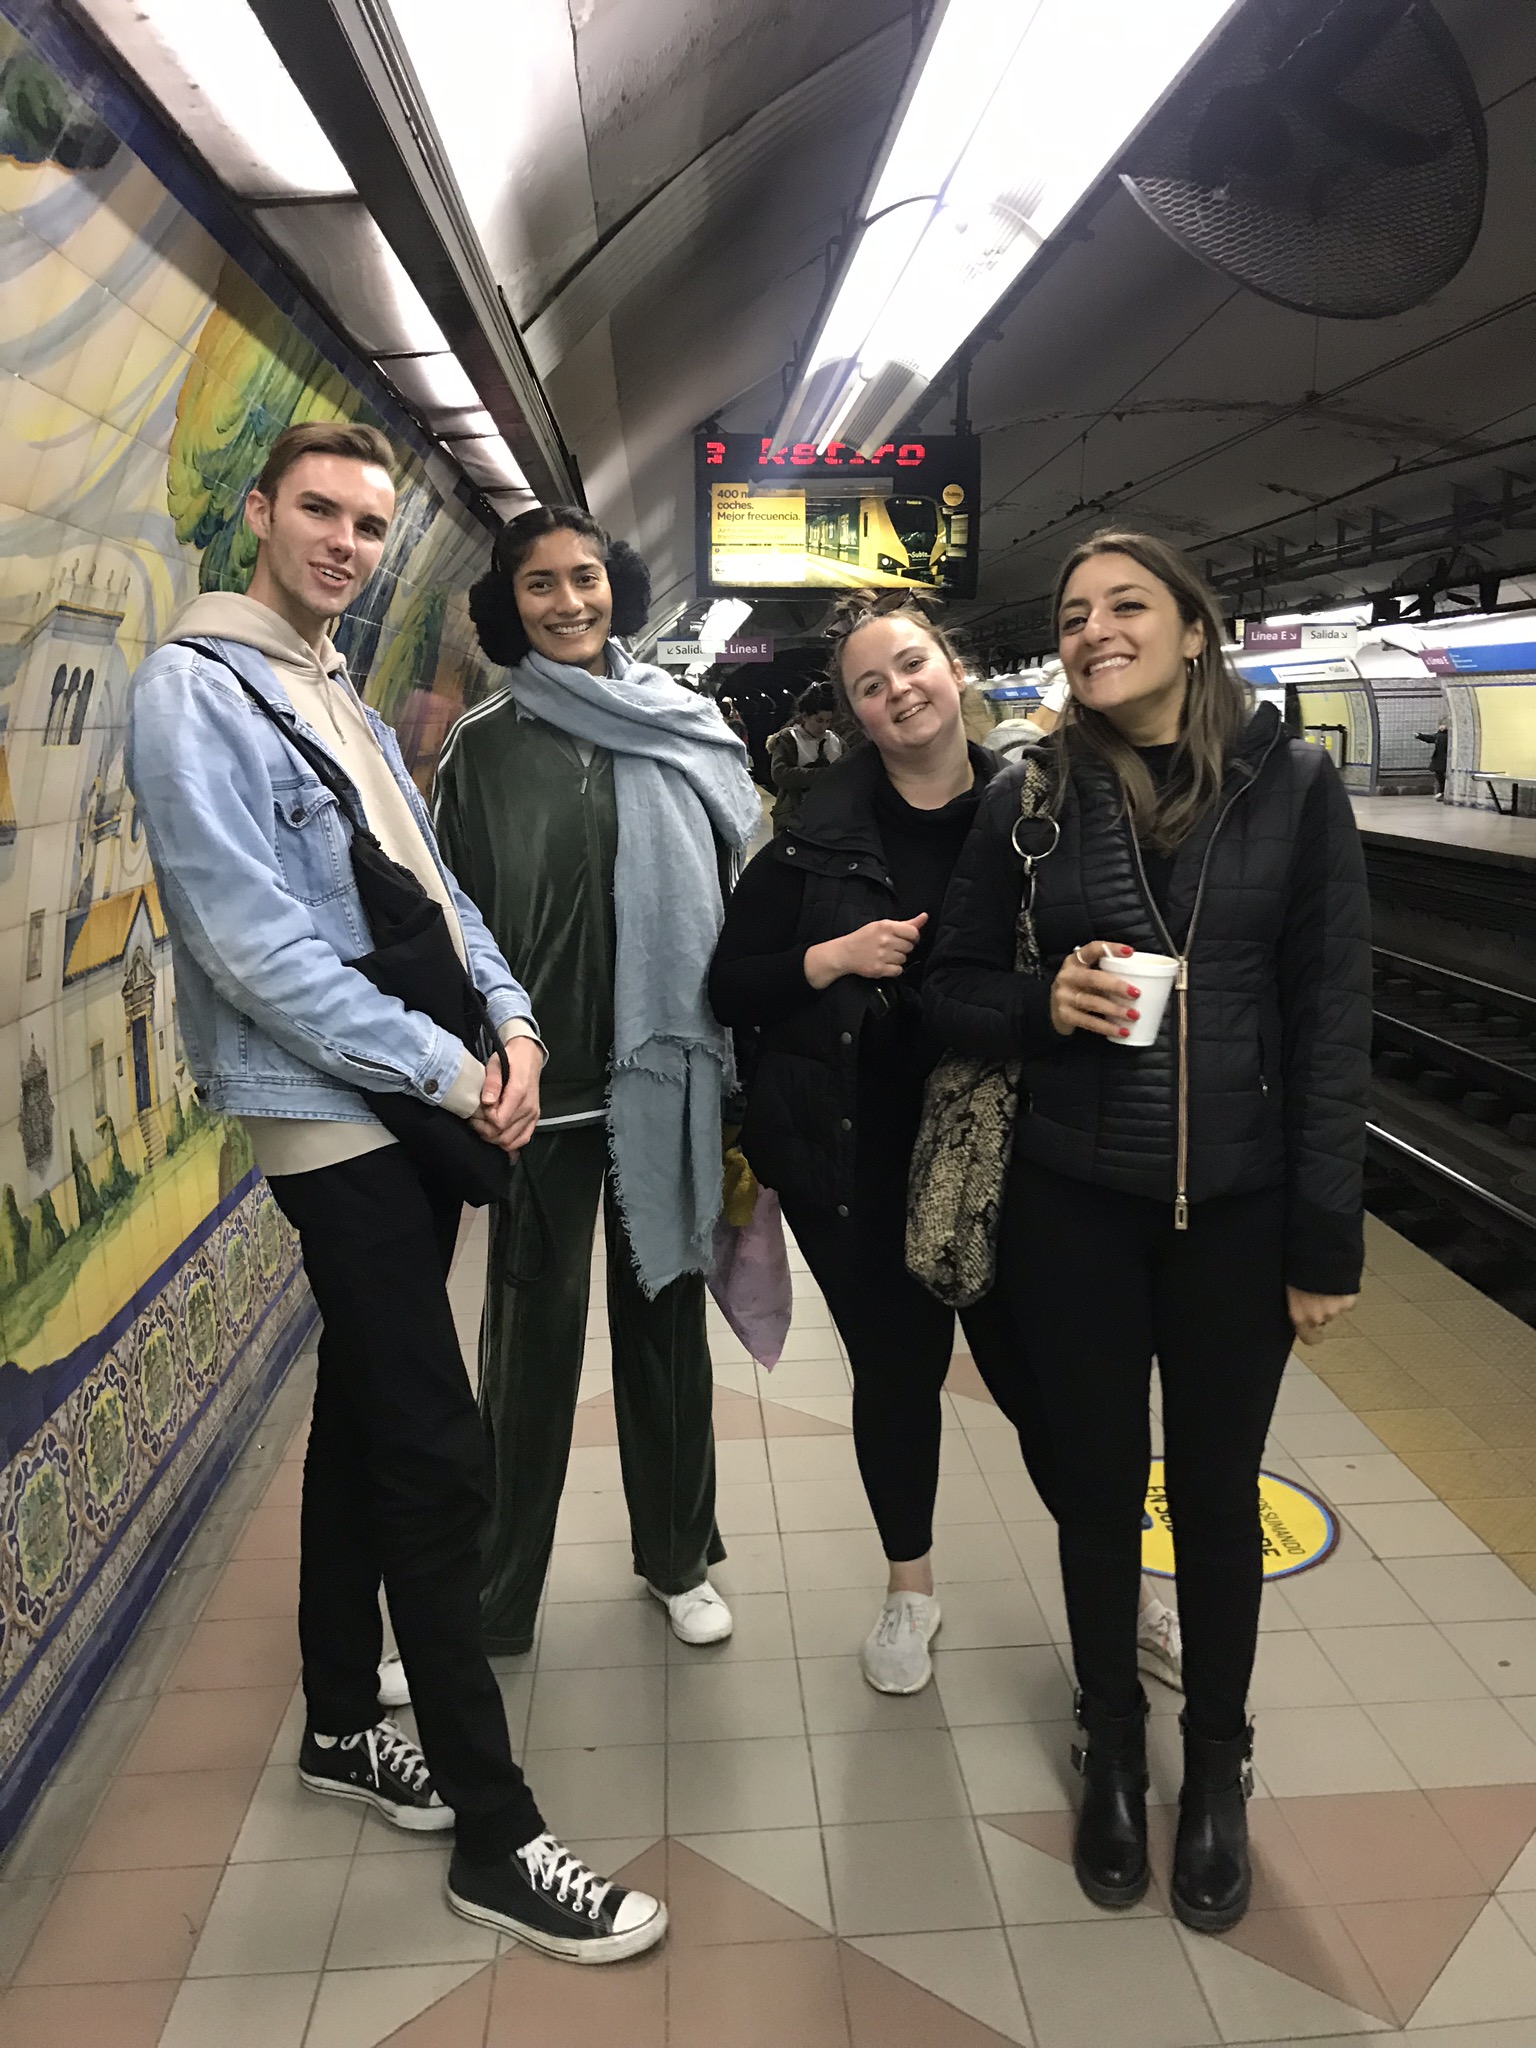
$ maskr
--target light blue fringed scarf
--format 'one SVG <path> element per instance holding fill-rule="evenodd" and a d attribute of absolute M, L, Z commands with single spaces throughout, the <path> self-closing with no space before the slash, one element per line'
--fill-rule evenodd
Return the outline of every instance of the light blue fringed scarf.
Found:
<path fill-rule="evenodd" d="M 723 918 L 716 839 L 739 856 L 762 819 L 744 748 L 713 705 L 654 668 L 632 660 L 610 641 L 607 678 L 556 662 L 531 650 L 509 676 L 516 705 L 571 737 L 612 753 L 617 811 L 615 1041 L 610 1083 L 611 1142 L 620 1201 L 643 1287 L 652 1296 L 683 1273 L 707 1271 L 721 1199 L 721 1103 L 732 1075 L 730 1040 L 707 1006 L 706 979 Z"/>

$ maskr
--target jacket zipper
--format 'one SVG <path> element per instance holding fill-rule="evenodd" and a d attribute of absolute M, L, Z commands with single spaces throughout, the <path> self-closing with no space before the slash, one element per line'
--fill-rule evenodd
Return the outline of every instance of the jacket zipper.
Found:
<path fill-rule="evenodd" d="M 1178 1069 L 1177 1090 L 1175 1231 L 1187 1231 L 1189 1216 L 1187 1189 L 1189 1146 L 1188 1083 L 1188 1034 L 1189 956 L 1193 946 L 1209 868 L 1218 837 L 1233 807 L 1254 785 L 1273 746 L 1273 739 L 1255 766 L 1251 777 L 1232 793 L 1218 815 L 1202 861 L 1189 927 L 1182 951 L 1176 948 L 1150 889 L 1138 839 L 1126 823 L 1145 900 L 1169 954 L 1177 960 L 1174 988 L 1178 1004 Z"/>

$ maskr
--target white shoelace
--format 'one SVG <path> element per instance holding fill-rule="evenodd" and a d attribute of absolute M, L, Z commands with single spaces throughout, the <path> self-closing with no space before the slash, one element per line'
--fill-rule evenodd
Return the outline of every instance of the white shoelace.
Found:
<path fill-rule="evenodd" d="M 525 1864 L 534 1883 L 547 1892 L 553 1892 L 561 1904 L 570 1904 L 573 1910 L 596 1920 L 604 1899 L 611 1888 L 611 1882 L 600 1878 L 551 1835 L 547 1832 L 515 1852 Z"/>
<path fill-rule="evenodd" d="M 365 1744 L 375 1777 L 381 1777 L 386 1770 L 404 1782 L 412 1792 L 419 1792 L 427 1785 L 430 1776 L 426 1760 L 420 1749 L 392 1722 L 385 1720 L 373 1728 L 343 1739 L 341 1745 L 342 1749 L 353 1749 Z"/>
<path fill-rule="evenodd" d="M 1179 1627 L 1177 1612 L 1160 1602 L 1156 1611 L 1145 1610 L 1140 1618 L 1140 1634 L 1143 1640 L 1154 1644 L 1171 1660 L 1175 1657 L 1174 1640 Z"/>
<path fill-rule="evenodd" d="M 905 1628 L 917 1629 L 916 1611 L 908 1599 L 899 1599 L 888 1602 L 883 1608 L 874 1634 L 877 1647 L 888 1648 L 894 1645 Z"/>

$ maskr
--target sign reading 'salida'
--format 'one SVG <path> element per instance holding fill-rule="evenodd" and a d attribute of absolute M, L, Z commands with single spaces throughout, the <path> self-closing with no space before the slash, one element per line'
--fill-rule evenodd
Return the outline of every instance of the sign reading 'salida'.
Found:
<path fill-rule="evenodd" d="M 741 590 L 797 592 L 867 587 L 923 589 L 961 598 L 975 593 L 978 543 L 979 447 L 974 436 L 945 436 L 889 442 L 864 454 L 851 444 L 834 441 L 820 450 L 808 443 L 781 444 L 759 435 L 700 433 L 696 441 L 698 564 L 700 587 L 713 593 Z"/>

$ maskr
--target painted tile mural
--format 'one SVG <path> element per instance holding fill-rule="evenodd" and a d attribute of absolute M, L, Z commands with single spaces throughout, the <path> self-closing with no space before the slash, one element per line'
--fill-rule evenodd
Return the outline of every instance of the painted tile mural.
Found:
<path fill-rule="evenodd" d="M 179 1042 L 166 922 L 121 764 L 128 677 L 198 588 L 243 588 L 252 564 L 242 500 L 276 434 L 294 419 L 379 416 L 97 117 L 0 19 L 0 1843 L 81 1706 L 79 1676 L 152 1570 L 154 1538 L 187 1495 L 244 1393 L 289 1353 L 310 1315 L 292 1237 L 256 1174 L 241 1130 L 201 1111 Z M 486 553 L 486 535 L 462 506 L 445 504 L 411 455 L 387 559 L 340 636 L 355 675 L 400 730 L 424 780 L 453 716 L 489 686 L 462 595 Z"/>

